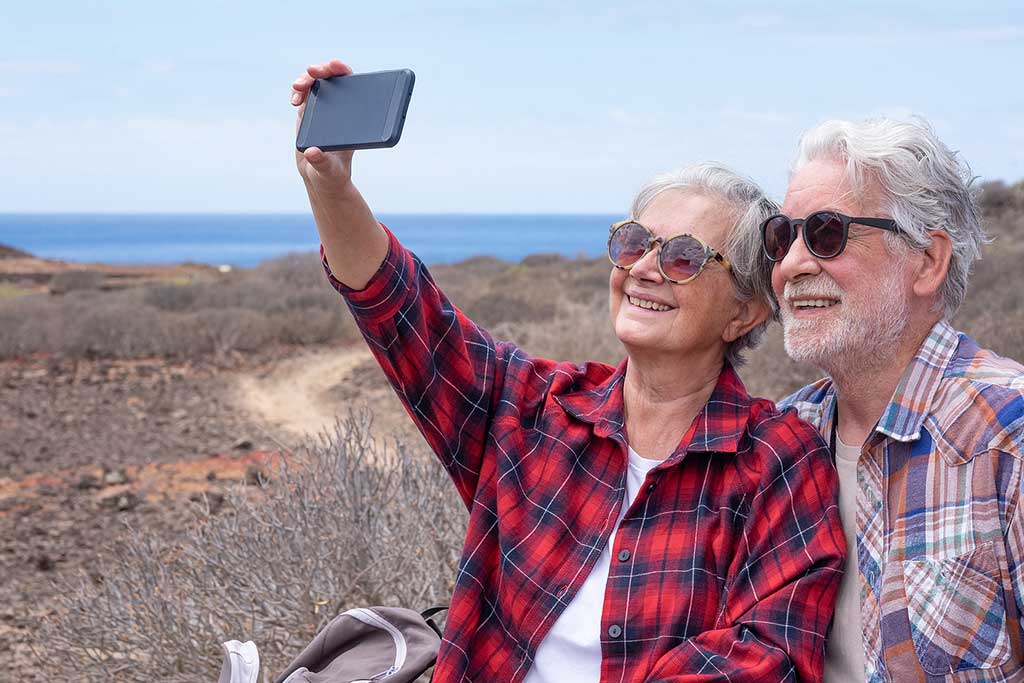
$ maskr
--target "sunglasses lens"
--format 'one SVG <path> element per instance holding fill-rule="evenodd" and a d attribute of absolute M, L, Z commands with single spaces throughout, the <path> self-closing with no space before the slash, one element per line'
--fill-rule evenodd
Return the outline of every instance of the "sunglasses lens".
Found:
<path fill-rule="evenodd" d="M 641 259 L 647 251 L 650 238 L 648 231 L 637 223 L 627 223 L 617 228 L 612 235 L 608 244 L 609 257 L 614 264 L 621 267 L 629 267 Z"/>
<path fill-rule="evenodd" d="M 813 214 L 806 219 L 804 227 L 806 241 L 812 253 L 821 258 L 828 258 L 836 256 L 842 249 L 844 241 L 844 233 L 842 217 L 833 212 L 822 211 Z"/>
<path fill-rule="evenodd" d="M 683 235 L 671 239 L 664 243 L 660 251 L 661 268 L 668 278 L 678 281 L 686 280 L 694 276 L 706 262 L 708 256 L 704 246 L 695 239 L 687 235 Z"/>
<path fill-rule="evenodd" d="M 783 216 L 777 216 L 769 219 L 763 224 L 763 243 L 765 254 L 773 261 L 779 261 L 783 259 L 791 246 L 793 233 L 789 219 Z"/>

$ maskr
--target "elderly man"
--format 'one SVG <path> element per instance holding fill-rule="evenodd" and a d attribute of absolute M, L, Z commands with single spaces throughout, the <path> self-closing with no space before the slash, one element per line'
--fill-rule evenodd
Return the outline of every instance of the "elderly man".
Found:
<path fill-rule="evenodd" d="M 840 508 L 850 552 L 827 649 L 825 682 L 870 681 L 1024 681 L 1024 653 L 1020 617 L 1024 587 L 1024 515 L 1017 504 L 1024 473 L 1024 367 L 984 349 L 948 323 L 964 299 L 970 267 L 986 240 L 972 193 L 970 170 L 926 126 L 882 120 L 860 122 L 829 121 L 804 134 L 781 214 L 762 222 L 763 243 L 791 357 L 822 369 L 828 376 L 782 401 L 815 426 L 831 444 L 840 478 Z"/>

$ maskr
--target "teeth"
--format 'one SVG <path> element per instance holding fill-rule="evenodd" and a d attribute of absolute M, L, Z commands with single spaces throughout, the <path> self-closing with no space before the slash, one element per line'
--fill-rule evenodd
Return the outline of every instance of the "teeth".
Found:
<path fill-rule="evenodd" d="M 661 311 L 666 311 L 671 310 L 671 307 L 651 301 L 636 298 L 631 296 L 627 296 L 629 302 L 634 305 L 650 310 Z"/>
<path fill-rule="evenodd" d="M 828 307 L 834 305 L 839 302 L 834 300 L 826 299 L 816 299 L 812 300 L 804 300 L 791 302 L 794 308 L 819 308 Z"/>

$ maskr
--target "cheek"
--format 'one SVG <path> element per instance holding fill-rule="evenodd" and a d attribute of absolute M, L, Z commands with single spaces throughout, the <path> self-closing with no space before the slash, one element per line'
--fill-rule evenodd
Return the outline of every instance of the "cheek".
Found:
<path fill-rule="evenodd" d="M 622 289 L 626 273 L 627 272 L 614 268 L 610 271 L 609 280 L 609 305 L 611 313 L 614 314 L 617 309 L 617 305 L 621 298 Z"/>
<path fill-rule="evenodd" d="M 772 270 L 771 275 L 771 283 L 773 290 L 778 298 L 781 300 L 783 293 L 785 284 L 785 280 L 781 274 L 779 266 L 775 265 Z"/>

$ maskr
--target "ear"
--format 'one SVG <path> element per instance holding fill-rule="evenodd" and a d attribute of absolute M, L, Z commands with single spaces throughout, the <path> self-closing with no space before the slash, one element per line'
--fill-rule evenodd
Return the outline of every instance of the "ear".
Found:
<path fill-rule="evenodd" d="M 914 273 L 913 290 L 914 294 L 923 298 L 933 298 L 938 292 L 946 278 L 952 253 L 952 245 L 950 235 L 944 230 L 930 230 L 931 244 L 920 252 L 921 260 Z"/>
<path fill-rule="evenodd" d="M 733 318 L 727 324 L 722 334 L 722 338 L 727 344 L 735 341 L 769 318 L 771 314 L 771 307 L 768 302 L 755 297 L 745 302 L 737 303 L 737 311 Z"/>

